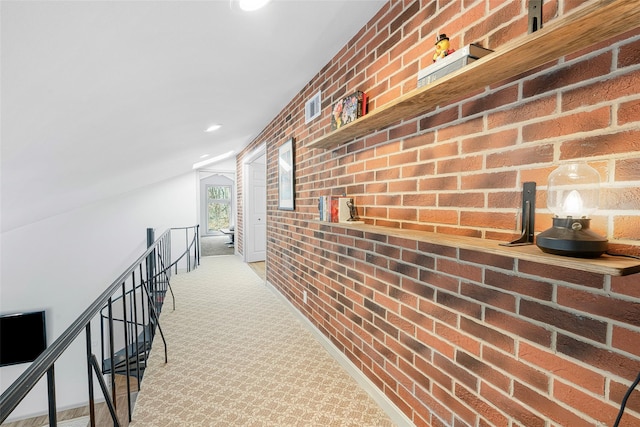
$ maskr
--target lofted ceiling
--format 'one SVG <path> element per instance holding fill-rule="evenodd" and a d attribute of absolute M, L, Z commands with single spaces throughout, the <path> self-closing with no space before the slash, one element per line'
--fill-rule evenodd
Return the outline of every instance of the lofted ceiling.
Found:
<path fill-rule="evenodd" d="M 148 186 L 190 172 L 194 163 L 226 152 L 243 149 L 334 55 L 364 26 L 388 0 L 274 0 L 257 12 L 243 12 L 230 0 L 36 1 L 4 0 L 0 2 L 1 32 L 1 143 L 1 211 L 2 231 L 13 230 L 42 219 Z M 208 134 L 204 130 L 213 123 L 222 123 L 222 129 Z"/>

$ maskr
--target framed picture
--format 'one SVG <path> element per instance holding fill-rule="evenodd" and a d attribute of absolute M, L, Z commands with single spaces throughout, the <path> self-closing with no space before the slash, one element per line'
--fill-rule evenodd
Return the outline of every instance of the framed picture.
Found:
<path fill-rule="evenodd" d="M 278 177 L 279 199 L 278 208 L 282 210 L 294 210 L 295 190 L 294 191 L 295 177 L 294 150 L 294 141 L 292 137 L 280 146 L 278 160 Z"/>

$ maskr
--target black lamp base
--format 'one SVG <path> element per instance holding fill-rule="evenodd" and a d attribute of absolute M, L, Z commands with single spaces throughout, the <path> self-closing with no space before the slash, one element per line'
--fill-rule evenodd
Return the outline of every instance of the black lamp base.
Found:
<path fill-rule="evenodd" d="M 597 258 L 607 251 L 608 247 L 607 240 L 603 237 L 596 234 L 589 229 L 590 219 L 584 218 L 577 219 L 571 218 L 563 218 L 553 217 L 553 226 L 539 234 L 536 238 L 536 244 L 543 252 L 558 255 L 585 258 Z"/>

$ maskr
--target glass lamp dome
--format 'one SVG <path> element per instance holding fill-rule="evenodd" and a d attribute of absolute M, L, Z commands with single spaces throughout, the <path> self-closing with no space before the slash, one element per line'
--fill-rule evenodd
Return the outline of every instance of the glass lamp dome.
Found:
<path fill-rule="evenodd" d="M 593 214 L 599 207 L 599 196 L 600 178 L 597 171 L 585 163 L 572 162 L 560 166 L 549 175 L 547 191 L 547 206 L 555 215 L 553 219 L 553 226 L 539 234 L 536 239 L 537 246 L 544 252 L 559 255 L 587 258 L 600 257 L 607 249 L 607 240 L 593 232 L 589 228 L 590 222 L 589 215 Z"/>
<path fill-rule="evenodd" d="M 547 207 L 558 217 L 586 218 L 597 210 L 599 205 L 599 194 L 600 178 L 598 172 L 593 168 L 585 163 L 568 163 L 557 168 L 550 174 L 548 179 L 547 200 Z"/>

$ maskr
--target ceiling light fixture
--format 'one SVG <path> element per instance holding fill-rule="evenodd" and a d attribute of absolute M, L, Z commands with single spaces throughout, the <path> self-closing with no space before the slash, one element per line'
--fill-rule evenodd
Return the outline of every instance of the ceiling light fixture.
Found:
<path fill-rule="evenodd" d="M 228 152 L 221 155 L 216 156 L 204 161 L 198 162 L 193 164 L 193 169 L 199 169 L 203 167 L 217 162 L 228 158 L 234 155 L 235 151 L 232 150 Z"/>
<path fill-rule="evenodd" d="M 221 128 L 222 125 L 218 124 L 214 124 L 210 126 L 204 131 L 209 132 L 213 132 Z"/>
<path fill-rule="evenodd" d="M 239 6 L 243 11 L 254 11 L 259 9 L 265 6 L 271 0 L 238 0 Z"/>

